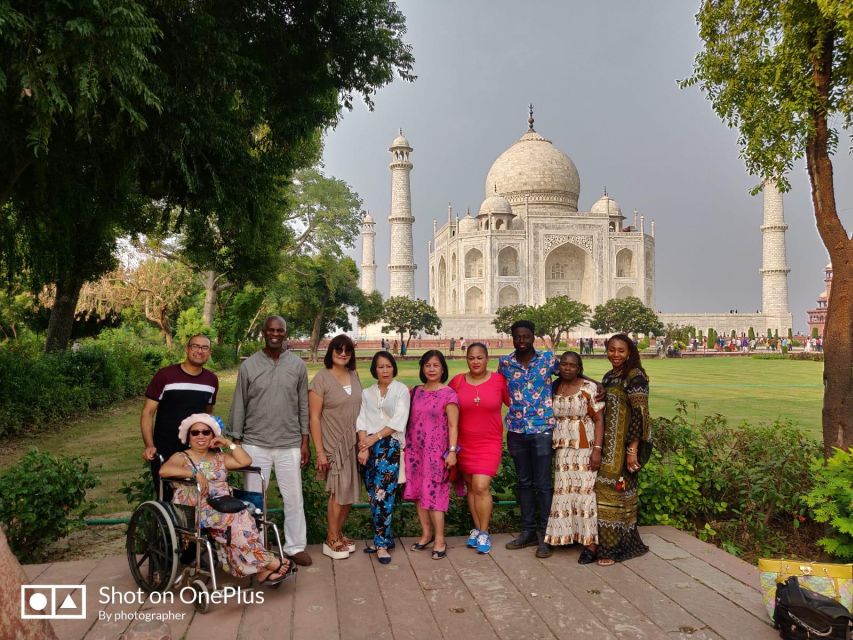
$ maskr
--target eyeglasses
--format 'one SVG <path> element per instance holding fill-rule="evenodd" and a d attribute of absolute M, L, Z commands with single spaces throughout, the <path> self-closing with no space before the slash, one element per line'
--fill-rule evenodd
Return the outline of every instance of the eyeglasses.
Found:
<path fill-rule="evenodd" d="M 193 436 L 208 436 L 212 434 L 212 431 L 209 429 L 204 429 L 200 430 L 190 430 L 190 434 Z"/>
<path fill-rule="evenodd" d="M 334 352 L 343 355 L 347 355 L 352 353 L 352 351 L 345 345 L 340 344 L 334 347 Z"/>
<path fill-rule="evenodd" d="M 206 352 L 210 351 L 211 347 L 209 345 L 191 344 L 187 346 L 190 350 L 197 351 Z"/>

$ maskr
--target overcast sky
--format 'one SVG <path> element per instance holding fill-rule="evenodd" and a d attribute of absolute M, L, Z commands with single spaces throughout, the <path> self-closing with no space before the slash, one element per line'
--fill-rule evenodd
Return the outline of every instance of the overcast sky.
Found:
<path fill-rule="evenodd" d="M 535 129 L 573 159 L 581 176 L 580 211 L 587 211 L 606 187 L 629 219 L 634 208 L 656 223 L 656 308 L 665 311 L 755 311 L 761 307 L 761 196 L 748 195 L 757 179 L 748 175 L 738 155 L 737 134 L 724 126 L 698 89 L 679 90 L 675 80 L 687 77 L 700 46 L 694 16 L 698 3 L 688 0 L 511 2 L 503 0 L 405 0 L 398 2 L 408 21 L 407 41 L 414 46 L 416 82 L 396 81 L 378 93 L 373 113 L 360 104 L 327 136 L 324 158 L 327 174 L 348 181 L 377 221 L 376 255 L 378 289 L 387 296 L 390 198 L 389 145 L 401 127 L 413 147 L 412 202 L 415 226 L 416 295 L 427 299 L 427 243 L 432 235 L 432 220 L 446 221 L 449 201 L 462 216 L 468 207 L 475 213 L 484 197 L 484 179 L 493 161 L 526 131 L 527 103 L 534 103 Z M 806 310 L 815 306 L 828 256 L 816 231 L 805 164 L 800 162 L 791 175 L 792 191 L 785 196 L 790 305 L 796 329 L 806 330 Z M 838 206 L 848 231 L 853 223 L 853 190 L 848 179 L 853 168 L 846 139 L 834 163 Z M 361 259 L 360 244 L 352 252 L 358 263 Z"/>

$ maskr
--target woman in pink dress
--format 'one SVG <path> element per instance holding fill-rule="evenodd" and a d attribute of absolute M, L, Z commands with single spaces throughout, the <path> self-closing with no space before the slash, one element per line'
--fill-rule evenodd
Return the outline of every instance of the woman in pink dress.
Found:
<path fill-rule="evenodd" d="M 485 343 L 475 342 L 468 346 L 466 356 L 469 372 L 456 375 L 448 385 L 457 393 L 459 401 L 459 467 L 466 485 L 468 505 L 475 527 L 470 533 L 467 543 L 467 547 L 477 549 L 478 553 L 489 553 L 492 545 L 489 528 L 493 505 L 490 487 L 492 479 L 497 473 L 500 464 L 503 445 L 502 405 L 509 405 L 509 398 L 505 379 L 501 374 L 488 371 L 488 351 Z"/>
<path fill-rule="evenodd" d="M 431 350 L 424 353 L 420 360 L 420 379 L 424 384 L 413 388 L 405 448 L 406 481 L 403 498 L 416 502 L 418 517 L 422 531 L 420 538 L 412 547 L 412 551 L 419 551 L 434 543 L 432 558 L 438 560 L 446 557 L 446 542 L 444 536 L 445 514 L 449 506 L 450 490 L 449 471 L 457 463 L 458 402 L 456 393 L 445 384 L 450 374 L 443 354 L 437 350 Z"/>

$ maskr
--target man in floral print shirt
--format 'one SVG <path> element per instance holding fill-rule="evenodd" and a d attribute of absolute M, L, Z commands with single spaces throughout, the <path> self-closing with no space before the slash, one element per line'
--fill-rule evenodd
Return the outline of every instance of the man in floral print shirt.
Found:
<path fill-rule="evenodd" d="M 511 405 L 505 417 L 507 432 L 507 447 L 516 467 L 518 496 L 522 518 L 522 530 L 519 536 L 507 543 L 505 548 L 513 550 L 537 545 L 536 557 L 546 558 L 551 555 L 551 546 L 543 541 L 552 501 L 552 433 L 555 423 L 552 407 L 551 377 L 558 372 L 559 361 L 551 351 L 535 351 L 534 346 L 534 323 L 520 319 L 511 326 L 511 333 L 515 352 L 499 358 L 498 371 L 507 379 Z M 537 503 L 539 508 L 538 520 L 536 513 Z"/>

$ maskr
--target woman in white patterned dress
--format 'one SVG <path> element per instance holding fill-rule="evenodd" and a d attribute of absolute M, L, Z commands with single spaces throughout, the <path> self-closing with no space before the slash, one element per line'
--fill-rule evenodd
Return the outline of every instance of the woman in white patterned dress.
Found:
<path fill-rule="evenodd" d="M 596 495 L 594 488 L 597 470 L 600 466 L 604 429 L 602 412 L 604 402 L 596 402 L 597 384 L 583 376 L 583 364 L 580 355 L 574 352 L 566 352 L 561 356 L 558 377 L 553 386 L 553 409 L 557 424 L 553 432 L 553 447 L 556 451 L 554 493 L 545 538 L 547 544 L 558 546 L 580 543 L 585 547 L 578 560 L 582 565 L 595 561 L 598 540 Z"/>

